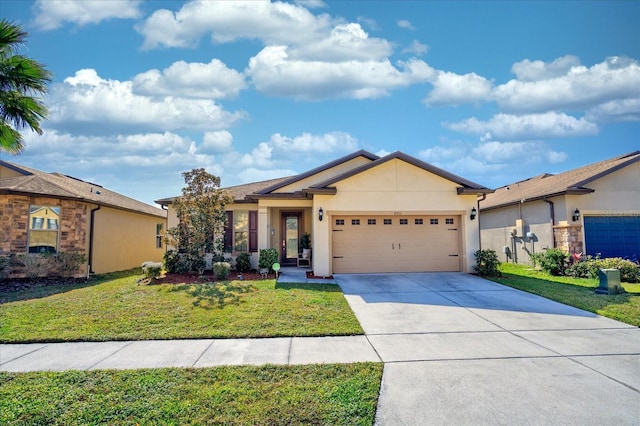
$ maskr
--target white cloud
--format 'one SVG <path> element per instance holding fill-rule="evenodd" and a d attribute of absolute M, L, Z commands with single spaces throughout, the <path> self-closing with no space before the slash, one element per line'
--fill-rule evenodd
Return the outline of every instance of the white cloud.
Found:
<path fill-rule="evenodd" d="M 66 21 L 81 26 L 100 23 L 101 21 L 111 19 L 135 19 L 141 17 L 141 12 L 139 9 L 140 0 L 96 0 L 88 1 L 66 0 L 37 0 L 34 6 L 35 20 L 35 25 L 43 30 L 53 30 L 62 26 Z"/>
<path fill-rule="evenodd" d="M 384 39 L 372 38 L 363 30 L 359 23 L 349 23 L 335 26 L 327 36 L 315 42 L 312 42 L 289 49 L 288 55 L 293 59 L 310 60 L 320 60 L 326 62 L 351 61 L 362 61 L 382 59 L 388 57 L 392 51 L 391 44 Z"/>
<path fill-rule="evenodd" d="M 290 59 L 286 46 L 268 46 L 250 60 L 246 73 L 251 79 L 257 90 L 271 95 L 290 96 L 301 99 L 351 98 L 355 99 L 378 98 L 388 95 L 390 89 L 407 86 L 414 82 L 424 80 L 424 74 L 430 67 L 421 61 L 413 60 L 399 64 L 403 70 L 398 70 L 386 59 L 378 61 L 349 61 L 334 63 Z"/>
<path fill-rule="evenodd" d="M 332 132 L 319 135 L 314 135 L 307 133 L 292 138 L 278 134 L 274 134 L 270 139 L 269 144 L 279 151 L 283 152 L 296 154 L 303 153 L 324 153 L 347 152 L 356 151 L 358 144 L 357 139 L 347 133 L 341 132 Z"/>
<path fill-rule="evenodd" d="M 640 121 L 640 98 L 636 98 L 634 99 L 628 99 L 611 101 L 597 106 L 588 110 L 585 118 L 590 121 L 600 123 L 634 121 Z"/>
<path fill-rule="evenodd" d="M 492 141 L 481 144 L 473 150 L 473 156 L 487 163 L 498 164 L 524 164 L 533 162 L 537 163 L 544 161 L 551 163 L 557 163 L 565 161 L 567 157 L 566 153 L 551 150 L 545 143 L 540 141 L 522 142 L 504 142 Z"/>
<path fill-rule="evenodd" d="M 215 99 L 236 97 L 240 91 L 246 87 L 244 76 L 237 71 L 226 67 L 224 63 L 217 59 L 213 59 L 208 63 L 188 63 L 184 61 L 178 61 L 161 71 L 153 69 L 137 75 L 133 79 L 133 93 L 138 95 L 161 96 L 172 96 Z"/>
<path fill-rule="evenodd" d="M 422 150 L 418 153 L 418 156 L 428 162 L 436 162 L 440 163 L 445 162 L 449 162 L 462 157 L 467 154 L 469 148 L 462 146 L 450 146 L 446 147 L 440 146 L 433 147 Z"/>
<path fill-rule="evenodd" d="M 434 88 L 426 97 L 423 102 L 429 106 L 454 105 L 459 105 L 464 103 L 473 102 L 484 100 L 490 95 L 492 87 L 492 82 L 474 73 L 461 75 L 449 72 L 438 71 L 436 79 L 432 83 Z"/>
<path fill-rule="evenodd" d="M 517 140 L 552 138 L 594 135 L 598 133 L 597 125 L 588 121 L 584 118 L 577 119 L 563 113 L 550 112 L 541 114 L 519 115 L 499 114 L 487 121 L 480 121 L 475 117 L 454 123 L 443 123 L 444 126 L 452 130 L 470 134 L 485 135 L 490 132 L 490 136 L 498 139 Z"/>
<path fill-rule="evenodd" d="M 233 138 L 232 134 L 226 130 L 211 132 L 205 132 L 203 137 L 203 141 L 201 146 L 200 151 L 217 153 L 215 152 L 224 152 L 230 150 L 232 146 Z"/>
<path fill-rule="evenodd" d="M 512 66 L 512 71 L 520 81 L 536 81 L 565 76 L 572 68 L 580 65 L 579 58 L 569 55 L 558 58 L 549 64 L 539 60 L 531 61 L 527 59 L 517 63 Z"/>
<path fill-rule="evenodd" d="M 309 9 L 318 8 L 322 8 L 326 7 L 325 1 L 321 0 L 296 0 L 295 2 L 300 5 Z"/>
<path fill-rule="evenodd" d="M 49 124 L 58 129 L 81 128 L 84 133 L 91 134 L 112 133 L 115 125 L 122 133 L 131 133 L 153 131 L 173 131 L 181 129 L 200 130 L 218 130 L 226 128 L 246 116 L 245 112 L 228 112 L 211 100 L 182 98 L 169 96 L 157 98 L 140 96 L 133 93 L 131 81 L 123 81 L 102 79 L 94 69 L 85 69 L 76 72 L 75 76 L 66 78 L 63 84 L 53 85 L 48 103 L 50 111 Z"/>
<path fill-rule="evenodd" d="M 583 111 L 601 104 L 621 99 L 637 98 L 640 87 L 640 66 L 637 60 L 621 57 L 611 57 L 589 68 L 573 64 L 576 60 L 571 57 L 563 57 L 549 65 L 543 64 L 534 67 L 530 62 L 526 64 L 521 63 L 514 65 L 518 76 L 523 76 L 527 81 L 512 80 L 495 88 L 492 97 L 504 111 L 537 112 L 564 109 Z"/>
<path fill-rule="evenodd" d="M 210 34 L 213 41 L 220 43 L 228 42 L 242 38 L 257 39 L 269 44 L 280 44 L 301 43 L 318 38 L 316 34 L 330 28 L 331 21 L 328 15 L 313 15 L 304 7 L 290 3 L 255 1 L 244 2 L 240 1 L 192 1 L 187 3 L 177 12 L 161 9 L 156 11 L 145 21 L 135 28 L 144 36 L 143 48 L 148 49 L 160 47 L 185 47 L 194 46 L 203 35 Z"/>
<path fill-rule="evenodd" d="M 402 50 L 403 53 L 411 53 L 419 56 L 423 55 L 427 53 L 429 49 L 429 46 L 420 42 L 417 40 L 413 40 L 410 46 L 407 47 Z"/>
<path fill-rule="evenodd" d="M 403 20 L 405 19 L 397 21 L 398 28 L 399 27 L 405 29 L 411 30 L 415 30 L 415 28 L 411 23 L 410 21 L 406 20 Z"/>

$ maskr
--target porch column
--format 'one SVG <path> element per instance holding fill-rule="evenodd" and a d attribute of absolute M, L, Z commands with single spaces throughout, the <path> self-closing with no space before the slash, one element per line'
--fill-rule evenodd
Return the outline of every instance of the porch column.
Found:
<path fill-rule="evenodd" d="M 263 206 L 259 206 L 258 211 L 258 249 L 264 249 L 269 248 L 270 236 L 270 223 L 268 219 L 268 208 Z"/>

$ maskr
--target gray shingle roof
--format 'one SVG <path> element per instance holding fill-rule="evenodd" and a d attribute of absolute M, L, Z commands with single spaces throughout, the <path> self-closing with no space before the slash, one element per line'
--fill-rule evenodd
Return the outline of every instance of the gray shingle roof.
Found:
<path fill-rule="evenodd" d="M 640 150 L 621 156 L 595 163 L 554 175 L 550 174 L 543 174 L 496 189 L 493 194 L 487 194 L 486 199 L 480 202 L 481 209 L 489 209 L 519 203 L 523 200 L 528 201 L 566 194 L 578 194 L 594 192 L 587 185 L 593 181 L 631 164 L 640 161 Z"/>
<path fill-rule="evenodd" d="M 230 195 L 234 198 L 235 202 L 242 202 L 246 201 L 255 202 L 255 200 L 250 200 L 246 199 L 247 196 L 261 191 L 266 188 L 279 184 L 284 181 L 290 179 L 290 177 L 283 177 L 274 179 L 256 182 L 221 188 L 221 189 L 229 191 Z M 172 201 L 179 197 L 175 196 L 156 200 L 155 202 L 161 205 L 167 205 L 172 203 Z"/>
<path fill-rule="evenodd" d="M 101 186 L 59 173 L 48 173 L 13 163 L 0 160 L 0 165 L 22 173 L 22 176 L 13 177 L 0 180 L 0 193 L 38 195 L 79 200 L 124 210 L 166 218 L 166 211 L 107 189 Z"/>

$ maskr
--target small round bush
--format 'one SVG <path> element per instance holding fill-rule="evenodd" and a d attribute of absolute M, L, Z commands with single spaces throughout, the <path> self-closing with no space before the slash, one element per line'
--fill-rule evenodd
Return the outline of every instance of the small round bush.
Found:
<path fill-rule="evenodd" d="M 479 250 L 475 252 L 476 264 L 473 268 L 480 276 L 491 276 L 495 277 L 501 275 L 498 269 L 500 262 L 498 259 L 497 253 L 493 250 Z"/>
<path fill-rule="evenodd" d="M 552 275 L 556 276 L 563 275 L 567 264 L 568 254 L 557 248 L 546 249 L 543 253 L 536 255 L 536 261 L 539 262 L 541 268 L 545 271 Z"/>
<path fill-rule="evenodd" d="M 236 270 L 239 272 L 246 272 L 250 271 L 251 267 L 251 261 L 250 257 L 248 253 L 242 253 L 236 257 Z"/>
<path fill-rule="evenodd" d="M 220 280 L 224 280 L 229 276 L 230 270 L 231 268 L 229 263 L 225 262 L 215 262 L 213 265 L 213 272 L 216 279 Z"/>

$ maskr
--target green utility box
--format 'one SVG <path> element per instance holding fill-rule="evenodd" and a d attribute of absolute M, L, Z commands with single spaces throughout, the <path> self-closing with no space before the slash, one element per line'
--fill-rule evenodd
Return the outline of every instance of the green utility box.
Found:
<path fill-rule="evenodd" d="M 624 293 L 624 290 L 621 285 L 620 275 L 620 271 L 617 269 L 599 269 L 598 275 L 599 277 L 599 286 L 596 290 L 596 294 L 615 294 Z"/>

